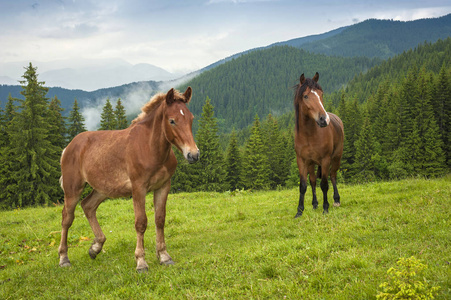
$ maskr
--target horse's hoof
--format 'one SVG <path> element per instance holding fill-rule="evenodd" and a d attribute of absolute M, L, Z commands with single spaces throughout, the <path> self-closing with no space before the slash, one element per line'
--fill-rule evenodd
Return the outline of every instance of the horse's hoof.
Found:
<path fill-rule="evenodd" d="M 334 204 L 334 207 L 338 207 L 342 204 L 339 202 L 334 202 L 333 206 Z"/>
<path fill-rule="evenodd" d="M 317 209 L 318 208 L 318 204 L 314 205 L 316 204 L 313 204 L 313 209 Z"/>
<path fill-rule="evenodd" d="M 146 273 L 148 271 L 148 267 L 147 266 L 145 267 L 138 268 L 136 269 L 138 273 Z"/>
<path fill-rule="evenodd" d="M 61 262 L 60 260 L 59 266 L 62 267 L 71 267 L 71 264 L 68 258 L 63 259 Z"/>
<path fill-rule="evenodd" d="M 329 213 L 328 210 L 324 210 L 323 213 L 325 215 Z"/>
<path fill-rule="evenodd" d="M 97 255 L 97 254 L 91 247 L 89 250 L 89 254 L 91 258 L 91 259 L 95 259 Z"/>
<path fill-rule="evenodd" d="M 160 262 L 160 265 L 175 265 L 175 262 L 171 259 L 168 260 L 163 262 Z"/>
<path fill-rule="evenodd" d="M 300 213 L 298 212 L 295 216 L 294 218 L 298 218 L 302 216 L 303 213 L 302 212 Z"/>

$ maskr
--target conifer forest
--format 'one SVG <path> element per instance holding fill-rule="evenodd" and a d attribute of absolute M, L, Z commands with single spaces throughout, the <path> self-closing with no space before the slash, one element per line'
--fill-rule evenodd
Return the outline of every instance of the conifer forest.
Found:
<path fill-rule="evenodd" d="M 189 165 L 178 150 L 174 148 L 179 163 L 171 185 L 171 192 L 213 191 L 264 190 L 292 188 L 300 184 L 294 149 L 294 129 L 293 88 L 302 73 L 311 78 L 317 70 L 320 75 L 319 83 L 324 88 L 325 109 L 336 114 L 343 120 L 345 136 L 344 152 L 339 173 L 339 183 L 350 183 L 400 179 L 419 176 L 428 178 L 444 176 L 451 171 L 451 37 L 434 43 L 425 43 L 385 60 L 373 58 L 347 58 L 314 54 L 288 46 L 278 46 L 249 53 L 202 73 L 190 81 L 174 88 L 184 90 L 188 85 L 193 88 L 194 95 L 189 107 L 196 117 L 193 132 L 202 157 L 197 164 Z M 0 210 L 29 206 L 47 206 L 64 201 L 59 181 L 60 175 L 59 159 L 63 150 L 73 137 L 87 129 L 77 99 L 71 99 L 73 104 L 69 112 L 64 113 L 58 95 L 48 98 L 48 88 L 39 80 L 38 67 L 30 63 L 22 76 L 20 98 L 10 97 L 0 100 Z M 108 99 L 99 118 L 100 124 L 99 130 L 119 130 L 129 126 L 130 114 L 136 116 L 136 112 L 126 112 L 123 104 L 128 99 Z"/>

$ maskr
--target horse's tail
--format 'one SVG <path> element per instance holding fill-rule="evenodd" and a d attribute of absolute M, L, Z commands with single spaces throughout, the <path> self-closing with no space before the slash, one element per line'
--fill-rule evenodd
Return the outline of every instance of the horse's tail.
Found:
<path fill-rule="evenodd" d="M 60 185 L 62 190 L 64 191 L 63 182 L 63 175 L 61 174 L 59 181 Z M 62 165 L 62 161 L 64 153 L 66 149 L 67 148 L 64 148 L 61 155 L 60 161 L 60 165 Z"/>
<path fill-rule="evenodd" d="M 317 171 L 317 178 L 320 179 L 321 179 L 322 175 L 321 167 L 319 164 Z"/>

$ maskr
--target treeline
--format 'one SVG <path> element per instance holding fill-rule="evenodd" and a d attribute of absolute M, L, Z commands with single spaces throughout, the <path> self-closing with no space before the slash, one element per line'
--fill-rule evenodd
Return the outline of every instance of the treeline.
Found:
<path fill-rule="evenodd" d="M 335 111 L 343 120 L 345 131 L 345 143 L 341 169 L 343 177 L 349 180 L 355 180 L 393 179 L 419 175 L 429 177 L 433 177 L 443 175 L 451 170 L 451 151 L 450 120 L 449 113 L 451 109 L 451 68 L 443 66 L 437 73 L 412 65 L 402 79 L 396 80 L 384 80 L 377 85 L 377 90 L 369 96 L 366 102 L 361 104 L 352 92 L 343 92 L 339 103 Z"/>
<path fill-rule="evenodd" d="M 441 176 L 451 171 L 451 139 L 450 132 L 451 90 L 450 39 L 432 44 L 425 44 L 392 59 L 354 78 L 345 89 L 331 93 L 332 88 L 325 94 L 326 109 L 339 115 L 343 119 L 345 134 L 345 145 L 339 179 L 348 182 L 393 179 L 419 175 L 429 177 Z M 233 79 L 227 77 L 220 81 L 220 75 L 228 75 L 223 71 L 211 74 L 212 86 L 198 86 L 196 92 L 206 97 L 190 102 L 190 111 L 201 105 L 198 121 L 194 131 L 197 144 L 201 152 L 201 160 L 196 164 L 188 166 L 179 151 L 175 150 L 179 163 L 176 173 L 172 180 L 172 192 L 187 191 L 234 191 L 244 189 L 273 189 L 298 186 L 299 178 L 294 150 L 294 123 L 292 77 L 279 90 L 287 90 L 289 94 L 283 97 L 284 105 L 290 106 L 287 113 L 278 115 L 257 110 L 263 102 L 256 101 L 253 97 L 266 94 L 276 97 L 276 92 L 265 91 L 264 86 L 271 84 L 271 80 L 257 84 L 257 89 L 249 82 L 242 86 L 241 94 L 235 89 L 240 83 L 234 83 L 232 88 L 226 84 Z M 24 99 L 8 98 L 4 110 L 0 110 L 0 208 L 11 208 L 34 205 L 47 205 L 62 201 L 63 197 L 59 182 L 60 172 L 59 161 L 62 150 L 75 135 L 85 130 L 83 116 L 79 113 L 76 98 L 67 119 L 63 118 L 60 102 L 56 96 L 50 99 L 46 98 L 48 90 L 37 78 L 36 69 L 30 63 L 23 77 L 21 93 Z M 108 99 L 100 117 L 102 130 L 120 129 L 128 126 L 125 111 L 119 98 L 115 107 Z M 220 128 L 235 122 L 228 121 L 231 115 L 243 116 L 252 112 L 252 126 L 234 129 L 229 132 Z M 217 110 L 214 96 L 204 95 L 209 91 L 215 91 L 215 96 L 229 99 L 229 104 L 223 108 L 231 111 L 222 118 L 214 116 Z M 250 54 L 248 58 L 244 57 L 250 70 L 240 69 L 245 74 L 264 72 L 257 66 L 266 64 L 252 60 L 262 54 L 265 59 L 266 52 Z M 273 54 L 296 54 L 286 47 L 275 47 Z M 320 83 L 327 86 L 328 76 L 321 77 Z M 336 77 L 335 72 L 329 70 L 329 80 Z M 278 98 L 271 102 L 276 107 L 282 100 Z M 235 78 L 244 82 L 247 76 Z M 328 61 L 319 66 L 326 69 Z M 218 68 L 228 68 L 228 63 Z M 212 84 L 218 80 L 222 85 Z"/>
<path fill-rule="evenodd" d="M 75 99 L 68 118 L 63 117 L 61 103 L 56 96 L 51 99 L 47 98 L 48 88 L 43 86 L 44 82 L 39 82 L 37 77 L 36 68 L 30 63 L 23 76 L 21 96 L 25 99 L 13 98 L 10 94 L 4 110 L 0 108 L 0 169 L 1 173 L 0 182 L 0 209 L 52 204 L 63 201 L 63 193 L 59 185 L 60 171 L 59 161 L 62 151 L 71 140 L 78 134 L 86 130 L 83 117 L 79 112 L 78 101 Z M 108 99 L 105 105 L 101 117 L 101 130 L 122 129 L 128 126 L 125 111 L 119 98 L 114 109 Z"/>
<path fill-rule="evenodd" d="M 339 171 L 339 180 L 347 182 L 365 182 L 377 180 L 399 179 L 412 176 L 435 177 L 449 173 L 451 169 L 451 143 L 449 110 L 451 112 L 451 68 L 443 66 L 438 73 L 414 66 L 410 67 L 402 80 L 398 81 L 385 80 L 379 84 L 377 89 L 363 104 L 350 93 L 342 92 L 338 106 L 331 109 L 342 118 L 345 130 L 345 144 L 341 167 Z M 262 121 L 256 114 L 252 127 L 237 132 L 234 128 L 231 134 L 218 134 L 218 120 L 214 117 L 213 107 L 208 96 L 199 122 L 199 128 L 196 136 L 202 159 L 195 165 L 188 165 L 178 153 L 179 165 L 172 182 L 172 191 L 235 191 L 239 189 L 272 189 L 298 186 L 299 178 L 294 149 L 293 131 L 294 127 L 293 118 L 286 116 L 275 118 L 270 114 Z"/>
<path fill-rule="evenodd" d="M 434 177 L 449 173 L 451 169 L 451 138 L 450 134 L 451 88 L 451 71 L 450 60 L 451 38 L 432 44 L 426 43 L 386 62 L 355 78 L 346 89 L 327 95 L 327 110 L 334 112 L 342 118 L 345 130 L 345 147 L 339 176 L 340 180 L 350 182 L 396 179 L 412 176 Z M 214 143 L 219 145 L 216 156 L 217 160 L 203 160 L 205 153 L 202 142 L 198 133 L 201 158 L 198 170 L 182 162 L 173 181 L 173 191 L 222 190 L 248 188 L 255 189 L 296 186 L 298 182 L 298 173 L 293 146 L 294 115 L 293 111 L 275 118 L 270 114 L 261 122 L 256 114 L 253 126 L 230 133 L 219 133 L 219 139 Z M 221 122 L 215 118 L 210 128 L 216 128 Z M 199 129 L 201 130 L 203 120 L 206 116 L 204 107 Z M 223 174 L 215 177 L 210 174 Z M 321 84 L 326 80 L 321 77 Z M 210 146 L 205 149 L 217 148 Z M 214 165 L 214 171 L 209 171 Z"/>

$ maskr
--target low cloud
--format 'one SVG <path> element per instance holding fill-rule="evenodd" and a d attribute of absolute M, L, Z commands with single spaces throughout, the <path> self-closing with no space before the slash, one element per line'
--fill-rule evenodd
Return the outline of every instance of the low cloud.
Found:
<path fill-rule="evenodd" d="M 120 95 L 99 98 L 86 105 L 81 109 L 81 113 L 85 119 L 86 128 L 91 131 L 96 130 L 100 127 L 101 114 L 108 98 L 109 98 L 114 110 L 119 97 L 126 111 L 127 115 L 138 115 L 142 106 L 149 101 L 153 95 L 159 92 L 166 92 L 170 89 L 181 85 L 198 75 L 198 72 L 187 75 L 179 79 L 159 83 L 156 88 L 149 82 L 141 82 L 133 84 L 126 88 L 124 92 Z"/>

